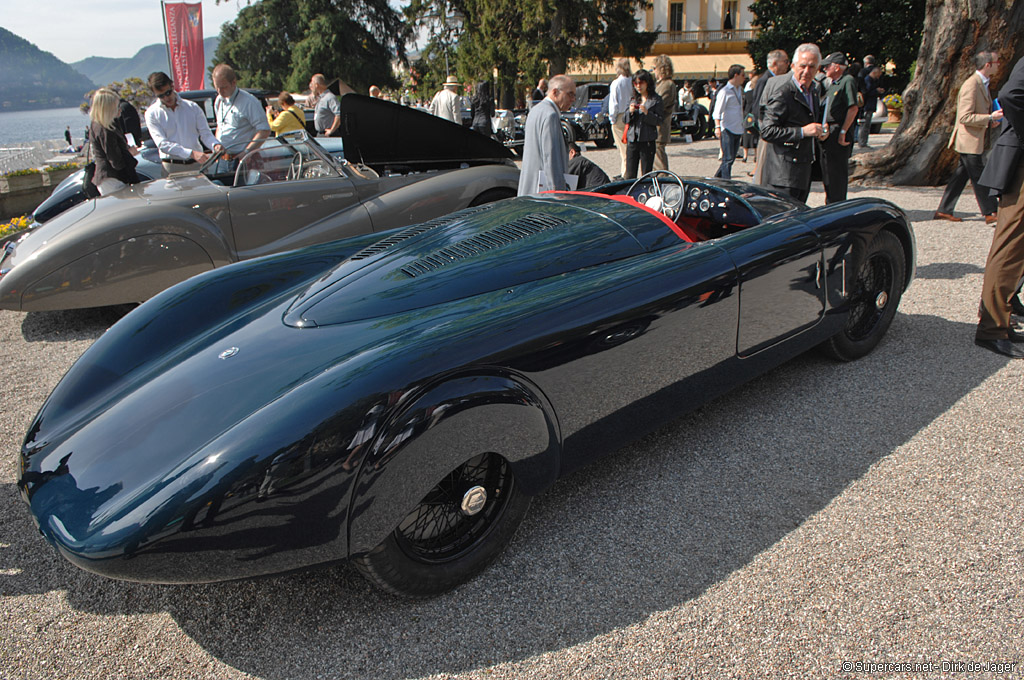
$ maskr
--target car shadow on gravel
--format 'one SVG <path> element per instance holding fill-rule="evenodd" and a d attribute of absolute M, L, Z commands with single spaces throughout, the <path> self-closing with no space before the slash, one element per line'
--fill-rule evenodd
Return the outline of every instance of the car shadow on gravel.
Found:
<path fill-rule="evenodd" d="M 35 533 L 10 484 L 0 505 L 11 519 L 0 526 L 0 582 L 5 596 L 65 589 L 69 604 L 82 611 L 113 616 L 166 611 L 192 640 L 224 664 L 261 678 L 330 677 L 412 677 L 469 671 L 570 647 L 694 600 L 780 541 L 839 496 L 879 460 L 890 455 L 1002 367 L 1006 361 L 972 346 L 973 326 L 933 316 L 900 314 L 876 352 L 859 361 L 842 365 L 811 352 L 780 367 L 562 481 L 535 500 L 529 516 L 506 553 L 482 575 L 448 595 L 425 601 L 405 601 L 375 591 L 349 564 L 259 580 L 199 586 L 152 586 L 109 581 L 66 565 Z"/>
<path fill-rule="evenodd" d="M 122 305 L 56 311 L 34 312 L 27 313 L 22 323 L 22 337 L 29 342 L 47 342 L 96 339 L 112 325 L 138 305 L 126 304 Z"/>

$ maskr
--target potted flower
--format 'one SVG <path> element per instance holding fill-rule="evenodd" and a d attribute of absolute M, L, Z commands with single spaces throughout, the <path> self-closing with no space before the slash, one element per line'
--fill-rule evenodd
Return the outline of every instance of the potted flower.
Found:
<path fill-rule="evenodd" d="M 901 122 L 903 111 L 903 102 L 902 97 L 898 94 L 893 93 L 885 96 L 883 102 L 887 108 L 888 112 L 888 122 Z"/>

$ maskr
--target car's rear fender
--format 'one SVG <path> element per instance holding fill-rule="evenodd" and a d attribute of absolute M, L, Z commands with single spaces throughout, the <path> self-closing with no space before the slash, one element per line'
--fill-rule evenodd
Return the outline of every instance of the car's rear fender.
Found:
<path fill-rule="evenodd" d="M 518 188 L 519 172 L 515 167 L 501 164 L 490 164 L 449 171 L 440 171 L 436 175 L 382 194 L 364 203 L 369 213 L 375 231 L 426 221 L 470 206 L 476 198 L 493 189 L 506 189 L 509 197 L 515 196 Z"/>
<path fill-rule="evenodd" d="M 539 493 L 555 482 L 560 464 L 560 436 L 553 408 L 537 386 L 519 375 L 496 369 L 447 377 L 409 400 L 407 405 L 388 418 L 370 452 L 363 461 L 350 506 L 349 539 L 350 555 L 362 554 L 379 544 L 444 476 L 475 455 L 485 452 L 498 453 L 509 461 L 520 490 L 529 496 Z"/>

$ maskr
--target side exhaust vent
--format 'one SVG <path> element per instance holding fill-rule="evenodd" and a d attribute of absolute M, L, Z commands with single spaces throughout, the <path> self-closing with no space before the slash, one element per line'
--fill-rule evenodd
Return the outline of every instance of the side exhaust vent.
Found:
<path fill-rule="evenodd" d="M 420 235 L 432 229 L 450 224 L 458 220 L 491 208 L 495 205 L 491 203 L 465 209 L 412 226 L 361 250 L 348 259 L 353 260 L 359 260 L 369 258 L 384 252 L 390 248 L 407 240 Z"/>
<path fill-rule="evenodd" d="M 434 271 L 451 263 L 501 247 L 550 229 L 568 224 L 568 220 L 543 214 L 531 214 L 524 217 L 471 237 L 441 249 L 401 268 L 403 273 L 412 278 Z"/>

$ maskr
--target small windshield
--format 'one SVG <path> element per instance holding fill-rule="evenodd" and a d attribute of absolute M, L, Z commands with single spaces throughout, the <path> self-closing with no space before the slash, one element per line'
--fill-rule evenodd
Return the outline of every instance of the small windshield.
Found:
<path fill-rule="evenodd" d="M 320 153 L 307 138 L 291 138 L 284 136 L 266 140 L 261 146 L 242 157 L 235 172 L 234 187 L 284 182 L 302 181 L 339 176 L 339 172 L 324 154 Z"/>

